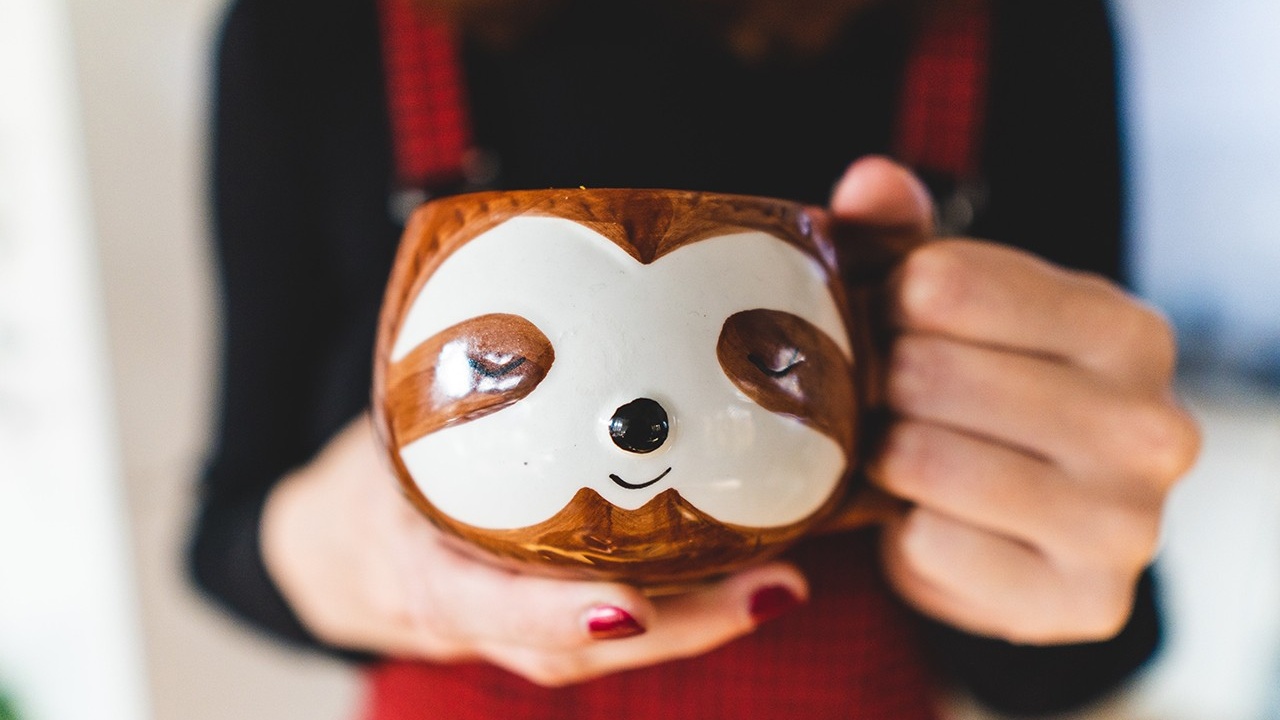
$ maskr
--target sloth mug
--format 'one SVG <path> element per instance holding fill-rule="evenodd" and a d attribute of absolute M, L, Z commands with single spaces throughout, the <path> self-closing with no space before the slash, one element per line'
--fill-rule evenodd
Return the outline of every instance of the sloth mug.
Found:
<path fill-rule="evenodd" d="M 805 534 L 872 523 L 892 502 L 868 488 L 858 472 L 869 418 L 878 404 L 881 322 L 871 308 L 889 270 L 921 238 L 865 233 L 833 224 L 826 212 L 784 200 L 684 191 L 629 189 L 566 189 L 477 193 L 438 199 L 417 209 L 405 231 L 380 314 L 372 397 L 376 427 L 404 491 L 416 507 L 460 547 L 522 571 L 632 583 L 656 591 L 681 588 L 774 557 Z"/>

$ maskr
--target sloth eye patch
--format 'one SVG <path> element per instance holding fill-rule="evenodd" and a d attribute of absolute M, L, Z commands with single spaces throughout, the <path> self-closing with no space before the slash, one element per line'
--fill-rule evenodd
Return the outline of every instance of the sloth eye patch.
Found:
<path fill-rule="evenodd" d="M 794 314 L 768 309 L 753 309 L 732 314 L 724 323 L 717 344 L 717 355 L 724 373 L 737 388 L 766 410 L 792 417 L 830 436 L 849 453 L 851 449 L 856 410 L 851 368 L 835 341 L 812 323 Z"/>
<path fill-rule="evenodd" d="M 398 441 L 402 446 L 445 426 L 473 420 L 511 405 L 529 394 L 545 377 L 555 359 L 551 343 L 539 329 L 523 317 L 507 314 L 488 314 L 459 323 L 427 339 L 389 369 L 386 402 Z"/>

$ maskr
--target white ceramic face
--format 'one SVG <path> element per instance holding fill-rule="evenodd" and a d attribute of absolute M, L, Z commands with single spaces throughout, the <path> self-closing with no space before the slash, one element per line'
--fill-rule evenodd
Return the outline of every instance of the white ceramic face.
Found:
<path fill-rule="evenodd" d="M 560 218 L 520 216 L 473 238 L 445 261 L 413 301 L 392 351 L 393 362 L 435 334 L 460 322 L 489 313 L 518 314 L 537 326 L 551 342 L 556 357 L 546 377 L 528 396 L 495 413 L 435 431 L 401 448 L 401 459 L 424 495 L 442 512 L 466 524 L 489 529 L 522 528 L 548 519 L 568 504 L 579 489 L 587 486 L 618 507 L 635 510 L 670 487 L 699 509 L 727 524 L 772 528 L 797 522 L 816 511 L 836 488 L 848 460 L 835 440 L 797 420 L 765 410 L 734 386 L 721 367 L 715 350 L 725 320 L 736 312 L 761 308 L 793 313 L 825 331 L 850 359 L 848 335 L 819 263 L 787 243 L 764 232 L 739 232 L 688 244 L 645 266 L 591 228 Z M 617 408 L 640 397 L 660 402 L 669 417 L 670 433 L 659 449 L 642 455 L 620 449 L 610 438 L 607 425 Z M 627 489 L 610 478 L 611 474 L 630 484 L 644 484 L 665 473 L 661 480 L 641 489 Z"/>

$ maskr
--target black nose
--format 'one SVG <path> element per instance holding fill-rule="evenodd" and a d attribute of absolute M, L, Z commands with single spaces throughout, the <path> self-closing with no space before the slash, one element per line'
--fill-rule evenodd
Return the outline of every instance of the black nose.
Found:
<path fill-rule="evenodd" d="M 635 453 L 649 453 L 660 447 L 667 438 L 669 427 L 667 413 L 659 403 L 647 398 L 639 398 L 616 409 L 609 423 L 609 430 L 611 438 L 616 445 L 624 450 Z"/>

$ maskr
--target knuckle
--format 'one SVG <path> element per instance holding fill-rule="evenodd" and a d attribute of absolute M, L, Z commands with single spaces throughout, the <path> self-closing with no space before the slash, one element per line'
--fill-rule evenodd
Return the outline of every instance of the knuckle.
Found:
<path fill-rule="evenodd" d="M 1158 402 L 1137 408 L 1129 420 L 1128 436 L 1131 440 L 1131 456 L 1141 472 L 1152 480 L 1158 488 L 1167 489 L 1191 467 L 1199 453 L 1200 443 L 1200 433 L 1197 423 L 1184 411 L 1170 403 Z"/>
<path fill-rule="evenodd" d="M 1171 325 L 1163 315 L 1151 307 L 1144 304 L 1132 303 L 1130 312 L 1124 313 L 1117 324 L 1120 334 L 1114 347 L 1127 349 L 1133 357 L 1141 358 L 1147 365 L 1145 369 L 1164 382 L 1172 374 L 1176 363 L 1177 351 L 1175 334 Z"/>
<path fill-rule="evenodd" d="M 1078 560 L 1083 564 L 1119 568 L 1125 571 L 1132 571 L 1146 566 L 1156 554 L 1161 534 L 1160 514 L 1157 508 L 1137 503 L 1112 505 L 1095 510 L 1092 532 L 1082 534 L 1079 545 Z"/>
<path fill-rule="evenodd" d="M 1098 342 L 1095 350 L 1099 356 L 1113 364 L 1120 361 L 1129 362 L 1139 361 L 1143 363 L 1142 369 L 1163 380 L 1171 376 L 1176 362 L 1177 352 L 1175 334 L 1171 325 L 1163 314 L 1153 307 L 1133 297 L 1109 279 L 1093 273 L 1076 273 L 1077 279 L 1086 292 L 1099 300 L 1091 305 L 1090 320 L 1099 330 Z"/>

